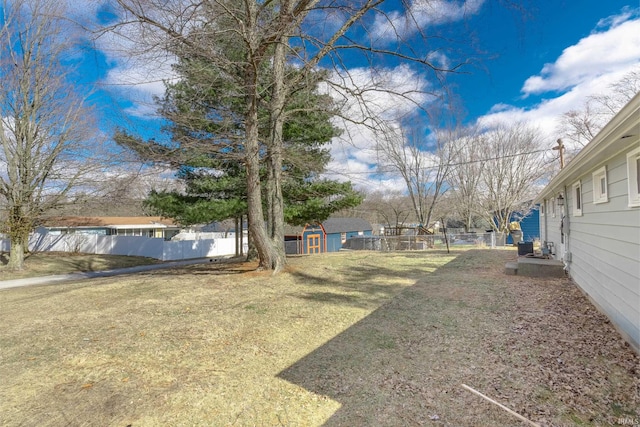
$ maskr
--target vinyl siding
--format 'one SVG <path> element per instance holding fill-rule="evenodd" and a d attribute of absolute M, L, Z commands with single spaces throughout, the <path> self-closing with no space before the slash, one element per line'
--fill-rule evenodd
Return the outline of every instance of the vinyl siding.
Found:
<path fill-rule="evenodd" d="M 562 248 L 560 229 L 560 225 L 562 214 L 557 206 L 555 216 L 552 216 L 551 203 L 556 203 L 555 199 L 548 199 L 546 202 L 545 214 L 540 216 L 540 220 L 541 242 L 554 242 L 556 258 L 559 259 L 563 256 L 561 252 Z"/>
<path fill-rule="evenodd" d="M 574 281 L 611 320 L 623 333 L 630 343 L 640 352 L 640 206 L 629 207 L 629 178 L 627 174 L 626 155 L 640 147 L 640 94 L 636 94 L 600 131 L 549 183 L 541 192 L 536 200 L 551 199 L 564 192 L 569 223 L 567 253 L 564 258 L 567 270 Z M 606 167 L 607 185 L 607 200 L 603 203 L 594 204 L 593 173 Z M 541 240 L 560 242 L 559 219 L 548 215 L 540 220 L 545 237 Z M 582 189 L 582 216 L 573 216 L 573 184 L 580 181 Z"/>
<path fill-rule="evenodd" d="M 569 269 L 570 276 L 630 338 L 636 348 L 640 347 L 640 208 L 628 208 L 626 152 L 606 161 L 608 193 L 608 203 L 593 204 L 593 189 L 592 172 L 597 169 L 586 171 L 581 178 L 583 203 L 582 216 L 573 216 L 572 208 L 575 195 L 568 191 L 566 206 L 569 217 L 569 244 L 567 249 L 571 254 Z M 566 182 L 567 188 L 571 188 L 572 183 Z M 558 229 L 560 219 L 557 217 Z"/>
<path fill-rule="evenodd" d="M 336 252 L 340 250 L 342 246 L 341 237 L 341 233 L 336 233 L 332 234 L 327 234 L 327 252 Z"/>

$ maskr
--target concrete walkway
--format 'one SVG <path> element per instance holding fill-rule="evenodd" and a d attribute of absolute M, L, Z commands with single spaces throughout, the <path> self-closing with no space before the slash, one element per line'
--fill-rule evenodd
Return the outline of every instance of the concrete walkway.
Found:
<path fill-rule="evenodd" d="M 21 287 L 37 285 L 44 285 L 95 278 L 107 277 L 128 274 L 132 274 L 161 269 L 207 263 L 216 262 L 230 257 L 217 257 L 213 258 L 202 258 L 178 261 L 167 262 L 158 264 L 144 265 L 118 269 L 100 271 L 82 272 L 58 275 L 53 275 L 0 281 L 0 290 Z"/>

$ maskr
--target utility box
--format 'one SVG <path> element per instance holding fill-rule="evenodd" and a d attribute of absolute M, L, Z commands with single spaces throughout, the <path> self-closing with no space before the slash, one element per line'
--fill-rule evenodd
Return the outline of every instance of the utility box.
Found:
<path fill-rule="evenodd" d="M 519 256 L 523 256 L 528 254 L 532 254 L 534 253 L 533 246 L 533 242 L 518 242 L 517 247 L 518 245 L 518 254 Z"/>

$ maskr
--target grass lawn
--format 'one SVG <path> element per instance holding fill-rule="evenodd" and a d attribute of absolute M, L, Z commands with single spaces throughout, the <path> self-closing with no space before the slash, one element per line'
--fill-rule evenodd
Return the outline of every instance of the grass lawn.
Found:
<path fill-rule="evenodd" d="M 41 252 L 27 255 L 25 259 L 25 268 L 21 271 L 10 271 L 3 268 L 8 262 L 9 254 L 0 252 L 0 280 L 8 280 L 42 276 L 82 272 L 109 270 L 117 268 L 123 268 L 158 263 L 159 261 L 151 258 L 113 255 L 80 254 Z"/>
<path fill-rule="evenodd" d="M 353 252 L 291 258 L 287 271 L 279 275 L 253 271 L 253 265 L 228 263 L 202 265 L 58 285 L 0 290 L 0 424 L 8 426 L 197 426 L 438 426 L 513 426 L 525 424 L 461 387 L 464 382 L 541 425 L 610 425 L 640 418 L 638 358 L 568 279 L 535 279 L 503 275 L 504 263 L 516 257 L 514 250 L 471 250 L 448 253 L 439 251 L 391 253 Z"/>

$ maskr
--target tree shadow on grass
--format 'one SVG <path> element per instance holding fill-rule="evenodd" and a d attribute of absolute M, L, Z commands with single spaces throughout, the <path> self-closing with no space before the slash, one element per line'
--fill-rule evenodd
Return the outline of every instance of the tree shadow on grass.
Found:
<path fill-rule="evenodd" d="M 429 270 L 433 271 L 442 266 L 442 262 L 430 260 L 425 252 L 412 254 L 402 254 L 403 258 L 419 258 L 422 262 L 419 266 L 407 262 L 406 267 L 398 266 L 390 268 L 379 265 L 364 265 L 352 267 L 345 273 L 338 275 L 332 274 L 310 273 L 306 271 L 291 271 L 291 275 L 296 278 L 296 282 L 305 284 L 307 291 L 287 294 L 290 296 L 307 300 L 343 305 L 361 308 L 368 308 L 392 297 L 408 286 L 398 280 L 399 276 L 417 281 L 431 274 Z"/>
<path fill-rule="evenodd" d="M 245 274 L 255 270 L 255 268 L 246 266 L 246 263 L 242 262 L 231 262 L 217 261 L 215 262 L 175 267 L 171 268 L 152 270 L 140 273 L 137 273 L 141 276 L 161 276 L 170 277 L 194 275 L 194 276 L 211 275 L 234 275 Z"/>
<path fill-rule="evenodd" d="M 452 288 L 465 288 L 454 283 L 467 254 L 463 254 L 433 273 L 424 276 L 414 285 L 403 290 L 394 298 L 374 311 L 369 315 L 278 374 L 278 377 L 300 386 L 316 394 L 327 396 L 342 405 L 327 422 L 325 426 L 348 426 L 367 425 L 386 426 L 431 424 L 438 420 L 453 417 L 456 412 L 466 412 L 471 416 L 478 415 L 472 408 L 473 396 L 459 387 L 461 382 L 473 382 L 476 375 L 471 366 L 478 365 L 483 356 L 463 342 L 463 348 L 456 348 L 456 334 L 470 335 L 472 342 L 496 336 L 497 332 L 481 322 L 468 322 L 480 311 L 485 312 L 484 306 L 495 303 L 490 294 L 475 305 L 456 304 L 459 293 Z M 355 300 L 321 291 L 300 297 L 338 304 L 353 304 Z M 487 425 L 506 425 L 508 418 L 501 420 L 500 415 Z M 377 275 L 392 275 L 398 272 L 377 268 Z M 366 278 L 367 270 L 353 272 L 358 280 Z M 377 287 L 365 288 L 365 292 L 381 292 Z M 322 282 L 316 281 L 314 285 L 320 286 Z"/>

